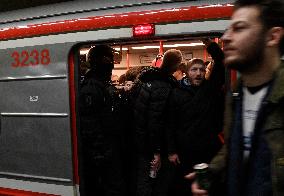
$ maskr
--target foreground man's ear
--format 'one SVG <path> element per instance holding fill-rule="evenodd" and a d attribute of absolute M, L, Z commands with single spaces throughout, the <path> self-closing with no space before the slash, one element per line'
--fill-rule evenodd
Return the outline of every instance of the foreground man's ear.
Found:
<path fill-rule="evenodd" d="M 280 44 L 280 42 L 284 35 L 284 28 L 282 27 L 272 27 L 267 33 L 267 46 L 270 47 L 274 47 Z"/>

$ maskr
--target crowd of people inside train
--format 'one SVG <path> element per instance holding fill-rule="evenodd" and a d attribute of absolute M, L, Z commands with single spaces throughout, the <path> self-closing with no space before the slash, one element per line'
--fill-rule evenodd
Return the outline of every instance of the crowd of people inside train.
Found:
<path fill-rule="evenodd" d="M 106 45 L 97 45 L 89 50 L 88 61 L 90 67 L 80 85 L 80 132 L 82 157 L 80 161 L 82 170 L 81 174 L 83 195 L 118 196 L 176 196 L 205 195 L 247 195 L 279 195 L 284 194 L 283 162 L 284 156 L 283 114 L 284 102 L 283 64 L 280 59 L 283 54 L 283 3 L 279 0 L 258 0 L 252 1 L 238 0 L 232 18 L 232 22 L 222 38 L 224 42 L 224 53 L 218 44 L 207 38 L 202 40 L 213 61 L 207 64 L 201 59 L 196 58 L 186 61 L 180 50 L 170 49 L 163 54 L 160 66 L 133 67 L 120 77 L 115 80 L 123 86 L 112 84 L 111 79 L 114 63 L 113 49 Z M 209 163 L 211 190 L 202 190 L 195 178 L 193 166 L 200 163 Z M 233 93 L 225 88 L 225 65 L 240 72 L 241 76 L 237 93 Z M 224 115 L 226 89 L 229 96 L 235 95 L 233 101 L 229 101 Z M 225 146 L 221 135 L 224 123 L 226 136 Z M 254 114 L 253 118 L 245 117 L 251 115 L 252 110 Z M 224 179 L 226 183 L 215 183 Z M 271 15 L 279 17 L 275 21 Z"/>
<path fill-rule="evenodd" d="M 112 78 L 113 60 L 113 49 L 106 45 L 97 45 L 89 50 L 88 59 L 91 69 L 87 71 L 81 83 L 80 101 L 82 144 L 84 157 L 83 164 L 86 170 L 84 179 L 93 179 L 85 181 L 85 190 L 89 196 L 96 186 L 96 191 L 101 190 L 101 195 L 170 195 L 187 195 L 191 192 L 187 187 L 187 182 L 183 176 L 192 171 L 193 165 L 202 162 L 209 162 L 223 145 L 217 135 L 222 131 L 224 92 L 224 76 L 223 54 L 218 44 L 208 39 L 203 39 L 205 44 L 214 61 L 214 67 L 210 77 L 206 78 L 206 65 L 202 59 L 193 59 L 189 61 L 185 61 L 180 50 L 170 49 L 163 54 L 160 67 L 156 66 L 134 67 L 129 70 L 119 78 Z"/>

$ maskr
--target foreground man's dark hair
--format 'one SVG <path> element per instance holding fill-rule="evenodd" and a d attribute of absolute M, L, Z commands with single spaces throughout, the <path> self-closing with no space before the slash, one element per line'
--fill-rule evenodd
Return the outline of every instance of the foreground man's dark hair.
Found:
<path fill-rule="evenodd" d="M 235 9 L 236 9 L 247 6 L 255 6 L 259 7 L 260 13 L 260 18 L 262 23 L 263 23 L 265 30 L 268 30 L 273 27 L 280 27 L 284 28 L 284 1 L 282 0 L 237 0 L 235 3 Z M 282 38 L 280 42 L 280 54 L 283 55 L 284 53 L 284 38 Z"/>

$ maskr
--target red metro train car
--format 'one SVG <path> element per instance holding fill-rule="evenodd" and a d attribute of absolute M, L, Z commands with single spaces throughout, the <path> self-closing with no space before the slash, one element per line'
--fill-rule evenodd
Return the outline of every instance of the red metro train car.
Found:
<path fill-rule="evenodd" d="M 0 93 L 1 128 L 0 133 L 0 195 L 19 196 L 60 196 L 71 196 L 80 195 L 80 170 L 78 158 L 80 154 L 78 150 L 78 118 L 77 95 L 80 78 L 80 63 L 89 48 L 96 43 L 107 43 L 117 50 L 119 57 L 114 71 L 118 75 L 132 66 L 150 64 L 156 54 L 167 48 L 176 47 L 182 50 L 186 58 L 198 57 L 209 58 L 204 51 L 202 44 L 198 38 L 208 36 L 217 38 L 223 33 L 229 22 L 229 18 L 232 12 L 232 0 L 169 1 L 146 0 L 134 1 L 80 1 L 76 0 L 67 2 L 0 13 Z"/>

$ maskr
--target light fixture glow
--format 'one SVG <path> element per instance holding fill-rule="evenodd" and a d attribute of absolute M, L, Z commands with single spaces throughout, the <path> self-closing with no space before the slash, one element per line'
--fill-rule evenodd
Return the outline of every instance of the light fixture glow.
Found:
<path fill-rule="evenodd" d="M 122 48 L 123 51 L 127 51 L 129 49 L 127 48 Z M 120 51 L 120 48 L 113 48 L 117 51 Z"/>
<path fill-rule="evenodd" d="M 89 49 L 81 49 L 80 51 L 80 55 L 84 55 L 88 53 Z"/>
<path fill-rule="evenodd" d="M 166 44 L 162 46 L 165 48 L 170 48 L 185 47 L 192 47 L 199 46 L 203 46 L 204 44 L 200 42 L 195 42 L 195 43 L 179 44 Z M 130 47 L 133 49 L 153 49 L 157 48 L 157 49 L 161 47 L 159 46 L 142 46 L 138 47 Z"/>

